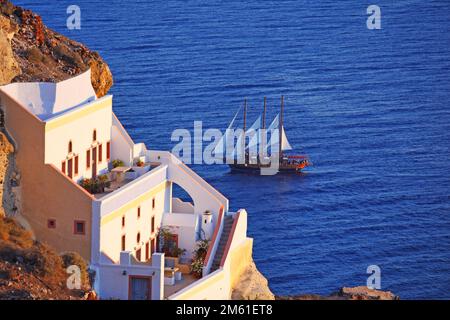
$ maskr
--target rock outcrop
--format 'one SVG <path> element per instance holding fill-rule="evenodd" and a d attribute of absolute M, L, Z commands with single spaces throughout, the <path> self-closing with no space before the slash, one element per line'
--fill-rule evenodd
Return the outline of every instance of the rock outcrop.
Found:
<path fill-rule="evenodd" d="M 12 191 L 12 174 L 14 171 L 14 148 L 4 133 L 0 132 L 0 197 L 1 201 L 0 212 L 0 217 L 10 214 L 14 211 L 15 205 L 14 193 Z"/>
<path fill-rule="evenodd" d="M 311 294 L 306 294 L 294 296 L 277 296 L 276 299 L 279 300 L 399 300 L 400 298 L 389 291 L 385 291 L 370 289 L 364 286 L 360 286 L 358 287 L 342 287 L 339 291 L 328 296 L 324 296 Z"/>
<path fill-rule="evenodd" d="M 12 24 L 10 20 L 2 15 L 0 15 L 0 85 L 10 83 L 14 78 L 20 74 L 20 68 L 18 63 L 15 58 L 13 53 L 11 41 L 14 35 L 18 29 L 16 24 Z"/>
<path fill-rule="evenodd" d="M 46 27 L 43 23 L 41 17 L 29 10 L 23 9 L 6 0 L 0 0 L 0 85 L 16 82 L 29 82 L 33 81 L 46 82 L 57 82 L 73 77 L 91 68 L 91 81 L 98 97 L 103 97 L 114 83 L 110 69 L 97 52 L 92 51 L 82 44 L 72 40 Z"/>
<path fill-rule="evenodd" d="M 258 270 L 254 262 L 252 260 L 242 274 L 239 280 L 240 280 L 237 286 L 233 288 L 232 297 L 233 300 L 274 300 L 275 298 L 274 294 L 270 291 L 267 280 Z"/>

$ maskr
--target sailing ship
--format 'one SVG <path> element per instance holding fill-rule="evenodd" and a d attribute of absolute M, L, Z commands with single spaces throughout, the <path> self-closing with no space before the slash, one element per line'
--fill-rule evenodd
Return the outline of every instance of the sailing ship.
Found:
<path fill-rule="evenodd" d="M 243 121 L 243 128 L 242 133 L 238 136 L 236 145 L 233 149 L 231 156 L 226 154 L 223 158 L 233 171 L 261 171 L 261 173 L 268 172 L 267 174 L 271 174 L 279 172 L 289 172 L 298 173 L 311 164 L 307 155 L 297 154 L 293 154 L 289 152 L 293 149 L 287 138 L 284 126 L 284 97 L 281 95 L 281 102 L 280 113 L 276 115 L 270 125 L 266 129 L 266 109 L 267 111 L 266 97 L 264 97 L 264 106 L 263 113 L 248 129 L 246 125 L 247 119 L 247 99 L 244 100 Z M 234 132 L 234 123 L 239 113 L 241 108 L 239 108 L 227 129 L 225 135 L 218 143 L 215 150 L 216 154 L 223 154 L 225 145 L 230 141 L 228 136 Z M 247 137 L 249 138 L 248 144 L 246 144 Z"/>

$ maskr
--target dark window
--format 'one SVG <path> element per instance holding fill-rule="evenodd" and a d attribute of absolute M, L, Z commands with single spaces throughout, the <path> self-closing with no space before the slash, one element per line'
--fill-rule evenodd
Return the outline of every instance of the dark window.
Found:
<path fill-rule="evenodd" d="M 87 150 L 86 153 L 86 168 L 89 169 L 90 167 L 90 150 Z"/>
<path fill-rule="evenodd" d="M 125 216 L 123 216 L 122 219 L 122 227 L 125 227 Z"/>
<path fill-rule="evenodd" d="M 48 219 L 47 224 L 48 228 L 52 229 L 56 228 L 56 220 L 54 219 Z"/>
<path fill-rule="evenodd" d="M 121 244 L 121 251 L 125 251 L 126 249 L 126 236 L 124 235 L 122 235 Z"/>
<path fill-rule="evenodd" d="M 71 179 L 73 176 L 73 160 L 72 158 L 67 161 L 67 167 L 68 175 Z"/>
<path fill-rule="evenodd" d="M 164 246 L 163 250 L 166 256 L 172 256 L 173 253 L 176 248 L 178 248 L 178 236 L 177 234 L 173 234 L 173 235 L 164 240 Z"/>
<path fill-rule="evenodd" d="M 62 174 L 63 172 L 65 175 L 66 171 L 65 161 L 63 161 L 61 167 Z"/>
<path fill-rule="evenodd" d="M 93 141 L 96 141 L 97 139 L 97 132 L 95 129 L 93 132 Z"/>
<path fill-rule="evenodd" d="M 155 231 L 155 216 L 152 216 L 151 221 L 151 233 L 154 233 Z"/>
<path fill-rule="evenodd" d="M 74 226 L 74 234 L 83 235 L 85 234 L 85 222 L 83 221 L 75 221 Z"/>
<path fill-rule="evenodd" d="M 138 233 L 137 236 L 137 243 L 139 243 L 141 238 L 140 233 Z"/>
<path fill-rule="evenodd" d="M 68 145 L 68 153 L 71 153 L 72 151 L 72 141 L 70 141 Z"/>
<path fill-rule="evenodd" d="M 141 261 L 141 249 L 138 249 L 136 252 L 136 259 L 137 261 Z"/>
<path fill-rule="evenodd" d="M 152 201 L 152 209 L 155 209 L 156 201 L 155 203 L 155 198 L 153 198 Z"/>
<path fill-rule="evenodd" d="M 145 259 L 147 262 L 150 258 L 150 243 L 148 242 L 146 243 L 145 252 L 146 254 Z"/>
<path fill-rule="evenodd" d="M 78 171 L 79 159 L 77 155 L 75 158 L 74 174 L 77 175 L 78 175 L 79 169 Z"/>
<path fill-rule="evenodd" d="M 108 162 L 110 159 L 111 150 L 111 146 L 110 142 L 107 142 L 106 151 L 106 156 Z"/>
<path fill-rule="evenodd" d="M 140 218 L 141 216 L 141 209 L 139 206 L 137 209 L 137 217 Z"/>
<path fill-rule="evenodd" d="M 98 159 L 99 157 L 99 162 L 102 162 L 102 154 L 103 156 L 102 148 L 102 144 L 100 144 L 98 148 L 99 148 L 98 151 L 99 149 Z"/>

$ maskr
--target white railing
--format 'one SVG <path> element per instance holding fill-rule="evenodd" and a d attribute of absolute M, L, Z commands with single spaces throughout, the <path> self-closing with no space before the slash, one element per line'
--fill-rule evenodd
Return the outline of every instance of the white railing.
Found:
<path fill-rule="evenodd" d="M 130 182 L 118 189 L 97 200 L 101 203 L 100 207 L 101 213 L 101 217 L 115 211 L 128 203 L 140 195 L 145 193 L 166 181 L 167 173 L 167 166 L 160 166 L 143 175 Z"/>

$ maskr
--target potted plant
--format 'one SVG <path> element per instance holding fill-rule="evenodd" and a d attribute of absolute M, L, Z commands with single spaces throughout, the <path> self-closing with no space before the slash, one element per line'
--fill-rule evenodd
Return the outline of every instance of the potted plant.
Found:
<path fill-rule="evenodd" d="M 194 255 L 191 265 L 191 272 L 195 277 L 200 278 L 202 277 L 205 259 L 208 251 L 209 245 L 209 240 L 201 240 L 197 242 L 197 246 L 193 253 Z"/>
<path fill-rule="evenodd" d="M 145 163 L 143 161 L 139 160 L 136 162 L 136 166 L 140 167 L 144 167 L 145 165 Z"/>
<path fill-rule="evenodd" d="M 112 164 L 113 168 L 121 167 L 125 166 L 124 162 L 122 160 L 116 159 L 112 161 Z"/>

